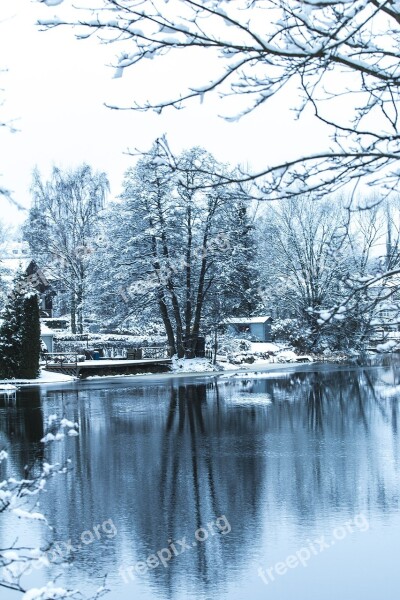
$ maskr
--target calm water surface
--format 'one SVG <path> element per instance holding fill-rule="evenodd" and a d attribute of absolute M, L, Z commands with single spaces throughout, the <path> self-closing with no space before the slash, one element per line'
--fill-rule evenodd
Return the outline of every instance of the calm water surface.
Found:
<path fill-rule="evenodd" d="M 329 367 L 266 373 L 246 377 L 124 379 L 84 382 L 71 386 L 44 386 L 20 391 L 15 405 L 0 405 L 0 446 L 9 450 L 8 476 L 22 477 L 24 465 L 35 465 L 45 460 L 52 463 L 71 458 L 71 472 L 52 478 L 39 506 L 55 529 L 53 539 L 61 543 L 71 541 L 66 570 L 57 581 L 89 593 L 100 586 L 106 574 L 110 600 L 124 599 L 273 600 L 398 600 L 400 585 L 400 451 L 399 434 L 400 370 L 394 363 L 384 367 L 358 368 Z M 49 416 L 55 414 L 79 423 L 80 435 L 44 446 L 41 442 Z M 25 585 L 36 585 L 56 577 L 61 568 L 55 566 L 26 577 Z M 29 529 L 26 523 L 24 535 L 43 542 L 50 537 L 43 526 Z M 11 522 L 0 530 L 0 548 L 16 533 Z M 1 590 L 1 600 L 12 600 L 18 594 Z"/>

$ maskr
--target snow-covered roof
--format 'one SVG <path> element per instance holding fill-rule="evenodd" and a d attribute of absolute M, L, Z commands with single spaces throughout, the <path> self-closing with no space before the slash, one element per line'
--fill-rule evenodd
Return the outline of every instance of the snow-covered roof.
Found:
<path fill-rule="evenodd" d="M 32 259 L 30 258 L 24 258 L 20 256 L 16 256 L 15 258 L 8 258 L 2 259 L 0 256 L 1 266 L 11 273 L 14 274 L 19 270 L 25 271 L 29 265 Z"/>
<path fill-rule="evenodd" d="M 271 316 L 264 316 L 264 317 L 234 318 L 230 318 L 226 319 L 221 323 L 226 324 L 235 324 L 239 325 L 256 324 L 262 324 L 270 320 L 272 320 Z"/>
<path fill-rule="evenodd" d="M 29 246 L 27 242 L 7 241 L 0 245 L 0 259 L 17 259 L 26 258 L 30 256 L 30 251 Z"/>
<path fill-rule="evenodd" d="M 46 325 L 42 320 L 40 324 L 41 335 L 53 335 L 54 337 L 55 333 L 54 330 L 53 330 Z"/>

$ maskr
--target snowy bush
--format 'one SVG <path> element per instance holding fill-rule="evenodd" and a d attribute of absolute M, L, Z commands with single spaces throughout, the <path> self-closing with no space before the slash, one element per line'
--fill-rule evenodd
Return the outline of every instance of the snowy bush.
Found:
<path fill-rule="evenodd" d="M 312 343 L 313 339 L 310 328 L 306 325 L 302 324 L 296 319 L 276 319 L 273 323 L 271 329 L 274 340 L 279 341 L 288 342 L 296 350 L 302 352 L 306 352 L 310 350 L 310 344 Z"/>
<path fill-rule="evenodd" d="M 218 337 L 218 353 L 223 354 L 234 354 L 242 352 L 251 350 L 251 341 L 243 338 L 236 338 L 227 334 Z"/>
<path fill-rule="evenodd" d="M 40 330 L 39 303 L 37 294 L 31 289 L 23 275 L 19 274 L 16 278 L 13 291 L 9 298 L 3 314 L 3 320 L 0 330 L 0 378 L 24 378 L 33 379 L 37 377 L 39 370 L 39 359 L 41 348 Z"/>

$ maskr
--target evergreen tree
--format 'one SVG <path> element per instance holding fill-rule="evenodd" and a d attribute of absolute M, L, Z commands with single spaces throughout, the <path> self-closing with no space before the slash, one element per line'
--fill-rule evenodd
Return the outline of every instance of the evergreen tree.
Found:
<path fill-rule="evenodd" d="M 17 275 L 12 292 L 9 297 L 3 313 L 3 323 L 0 330 L 0 376 L 6 378 L 15 377 L 19 369 L 21 362 L 21 338 L 22 330 L 21 326 L 22 322 L 24 290 L 24 279 L 22 273 Z"/>
<path fill-rule="evenodd" d="M 9 297 L 7 304 L 3 313 L 3 323 L 0 329 L 0 377 L 7 378 L 23 377 L 28 378 L 36 378 L 39 369 L 40 337 L 39 303 L 36 293 L 29 289 L 28 283 L 23 274 L 19 273 L 16 278 L 13 290 Z"/>
<path fill-rule="evenodd" d="M 38 296 L 35 292 L 27 292 L 24 297 L 23 302 L 23 307 L 21 329 L 21 359 L 19 376 L 23 378 L 33 379 L 38 376 L 39 368 L 39 361 L 41 345 L 40 330 L 40 314 Z"/>
<path fill-rule="evenodd" d="M 228 256 L 224 276 L 226 282 L 221 282 L 226 306 L 226 312 L 229 316 L 244 317 L 250 317 L 263 310 L 258 294 L 258 290 L 260 285 L 257 264 L 257 245 L 255 237 L 255 228 L 250 217 L 247 202 L 240 200 L 233 204 L 230 213 L 230 220 L 229 233 L 231 252 Z"/>

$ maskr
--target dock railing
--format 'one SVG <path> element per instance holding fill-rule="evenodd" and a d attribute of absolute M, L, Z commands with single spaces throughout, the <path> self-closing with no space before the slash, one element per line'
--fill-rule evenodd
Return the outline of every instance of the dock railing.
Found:
<path fill-rule="evenodd" d="M 132 349 L 127 350 L 127 359 L 133 360 L 152 359 L 165 359 L 170 358 L 171 352 L 169 346 L 160 346 L 158 347 L 143 347 Z"/>
<path fill-rule="evenodd" d="M 62 352 L 60 353 L 46 353 L 44 357 L 46 368 L 49 366 L 61 366 L 59 367 L 68 366 L 72 366 L 77 367 L 78 361 L 79 363 L 79 358 L 80 354 L 73 352 Z"/>

